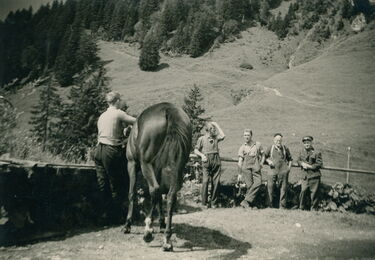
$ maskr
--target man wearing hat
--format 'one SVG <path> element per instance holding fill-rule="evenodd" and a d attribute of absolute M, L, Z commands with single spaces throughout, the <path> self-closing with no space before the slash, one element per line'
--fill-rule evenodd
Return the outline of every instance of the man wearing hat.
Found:
<path fill-rule="evenodd" d="M 301 151 L 298 157 L 298 165 L 301 167 L 302 173 L 300 200 L 299 209 L 305 209 L 306 194 L 309 189 L 311 193 L 311 209 L 317 209 L 318 203 L 318 193 L 321 180 L 321 174 L 320 169 L 323 164 L 322 156 L 320 152 L 315 150 L 312 145 L 313 137 L 311 136 L 305 136 L 302 140 L 304 147 Z"/>
<path fill-rule="evenodd" d="M 287 193 L 288 177 L 291 167 L 292 163 L 292 157 L 290 151 L 288 147 L 282 144 L 283 137 L 281 133 L 276 133 L 273 140 L 274 144 L 269 147 L 266 151 L 265 156 L 267 164 L 271 167 L 271 171 L 268 175 L 267 185 L 269 198 L 269 203 L 270 207 L 274 207 L 274 189 L 277 181 L 280 187 L 280 208 L 286 208 L 287 201 L 286 197 Z"/>

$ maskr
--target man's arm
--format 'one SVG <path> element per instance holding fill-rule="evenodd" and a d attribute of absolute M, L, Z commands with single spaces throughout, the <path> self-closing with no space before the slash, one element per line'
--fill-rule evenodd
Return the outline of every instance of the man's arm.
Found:
<path fill-rule="evenodd" d="M 312 169 L 310 168 L 311 166 L 303 160 L 303 157 L 302 150 L 299 154 L 297 161 L 298 165 L 302 167 L 302 168 L 306 170 L 308 169 Z"/>
<path fill-rule="evenodd" d="M 293 159 L 291 155 L 290 151 L 288 147 L 284 146 L 286 154 L 286 159 L 288 162 L 288 166 L 289 170 L 291 169 L 292 165 Z"/>
<path fill-rule="evenodd" d="M 265 156 L 265 160 L 269 166 L 273 166 L 273 162 L 271 157 L 269 156 L 271 156 L 271 152 L 272 146 L 270 147 L 268 147 L 264 155 Z"/>
<path fill-rule="evenodd" d="M 316 170 L 320 169 L 323 165 L 323 163 L 322 156 L 320 152 L 317 152 L 315 155 L 315 163 L 309 165 L 311 170 Z"/>
<path fill-rule="evenodd" d="M 215 126 L 219 133 L 219 135 L 217 137 L 218 140 L 221 141 L 225 139 L 225 135 L 224 133 L 220 127 L 216 122 L 210 122 L 213 123 L 211 124 Z"/>
<path fill-rule="evenodd" d="M 197 143 L 194 150 L 194 153 L 201 157 L 202 162 L 206 162 L 207 161 L 207 157 L 201 152 L 201 150 L 203 146 L 203 141 L 201 136 L 197 141 Z"/>
<path fill-rule="evenodd" d="M 134 124 L 136 122 L 136 118 L 129 115 L 126 112 L 122 111 L 121 112 L 121 119 L 125 122 L 129 124 Z"/>
<path fill-rule="evenodd" d="M 260 162 L 260 166 L 262 167 L 265 161 L 265 153 L 261 144 L 259 142 L 259 147 L 258 149 L 259 153 L 261 156 Z"/>

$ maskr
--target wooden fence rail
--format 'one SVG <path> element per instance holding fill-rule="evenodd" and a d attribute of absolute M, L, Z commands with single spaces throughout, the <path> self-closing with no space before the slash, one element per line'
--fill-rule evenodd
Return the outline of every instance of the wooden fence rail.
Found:
<path fill-rule="evenodd" d="M 16 164 L 25 165 L 29 164 L 30 166 L 32 165 L 45 166 L 62 167 L 66 168 L 95 169 L 95 166 L 91 165 L 73 164 L 57 164 L 51 163 L 37 162 L 33 162 L 18 160 L 0 160 L 0 164 Z M 341 172 L 346 173 L 348 172 L 365 174 L 370 175 L 375 175 L 375 171 L 359 169 L 345 168 L 335 167 L 329 166 L 325 166 L 321 168 L 324 170 L 328 170 Z M 229 157 L 222 156 L 220 161 L 229 162 L 234 162 L 234 163 L 238 162 L 238 159 Z M 296 167 L 300 167 L 295 163 L 291 166 Z M 196 157 L 195 155 L 191 155 L 192 157 Z"/>
<path fill-rule="evenodd" d="M 329 166 L 325 166 L 320 169 L 327 170 L 329 170 L 343 172 L 345 173 L 349 172 L 366 174 L 371 175 L 375 175 L 375 171 L 366 170 L 358 169 L 346 168 L 342 168 Z M 224 157 L 220 157 L 222 161 L 229 162 L 238 162 L 238 159 L 236 158 Z M 294 163 L 293 162 L 292 167 L 299 167 L 298 164 Z"/>

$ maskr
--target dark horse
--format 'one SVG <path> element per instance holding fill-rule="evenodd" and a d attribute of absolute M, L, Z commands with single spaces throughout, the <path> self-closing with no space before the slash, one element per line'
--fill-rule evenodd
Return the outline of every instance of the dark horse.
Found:
<path fill-rule="evenodd" d="M 165 228 L 165 236 L 163 247 L 164 251 L 172 251 L 173 247 L 170 238 L 172 234 L 171 227 L 173 210 L 175 205 L 177 192 L 181 188 L 183 181 L 183 170 L 188 159 L 191 148 L 192 129 L 190 121 L 188 117 L 183 110 L 169 103 L 159 103 L 148 108 L 141 113 L 133 127 L 128 142 L 126 154 L 128 161 L 128 170 L 130 179 L 129 192 L 129 205 L 128 214 L 124 229 L 124 233 L 130 233 L 132 221 L 136 175 L 136 168 L 140 167 L 144 177 L 147 181 L 151 198 L 151 207 L 147 213 L 144 240 L 149 243 L 153 238 L 152 231 L 152 217 L 156 204 L 158 205 L 160 227 Z M 167 194 L 167 224 L 165 225 L 164 215 L 162 208 L 162 194 Z"/>

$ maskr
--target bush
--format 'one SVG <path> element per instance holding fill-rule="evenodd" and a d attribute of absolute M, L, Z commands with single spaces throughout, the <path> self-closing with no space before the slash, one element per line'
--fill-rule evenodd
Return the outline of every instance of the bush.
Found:
<path fill-rule="evenodd" d="M 151 30 L 146 36 L 143 45 L 139 59 L 139 66 L 142 70 L 147 71 L 152 71 L 156 70 L 159 64 L 160 59 L 159 50 L 159 43 L 155 34 Z"/>
<path fill-rule="evenodd" d="M 239 31 L 240 31 L 238 22 L 235 20 L 229 20 L 224 23 L 222 30 L 222 32 L 224 39 L 227 39 L 231 36 L 233 36 L 239 33 Z"/>
<path fill-rule="evenodd" d="M 236 90 L 231 90 L 232 103 L 235 105 L 239 104 L 243 99 L 251 94 L 253 90 L 249 89 L 242 89 L 235 91 Z"/>
<path fill-rule="evenodd" d="M 240 64 L 240 68 L 245 69 L 252 70 L 253 68 L 253 66 L 249 63 L 247 62 L 243 62 Z"/>

